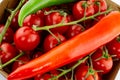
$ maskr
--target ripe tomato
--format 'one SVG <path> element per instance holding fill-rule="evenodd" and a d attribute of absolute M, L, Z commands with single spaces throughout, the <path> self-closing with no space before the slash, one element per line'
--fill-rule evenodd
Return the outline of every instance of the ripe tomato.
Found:
<path fill-rule="evenodd" d="M 46 37 L 43 44 L 44 50 L 46 52 L 50 50 L 55 47 L 61 43 L 65 41 L 66 41 L 66 39 L 62 34 L 58 33 L 54 33 L 54 34 L 60 41 L 60 43 L 59 43 L 57 39 L 50 34 Z"/>
<path fill-rule="evenodd" d="M 94 74 L 89 71 L 89 66 L 84 65 L 80 65 L 76 70 L 75 75 L 75 80 L 99 80 L 99 77 L 97 72 L 94 73 Z M 88 72 L 89 74 L 87 77 Z"/>
<path fill-rule="evenodd" d="M 3 38 L 4 43 L 5 42 L 12 43 L 13 42 L 13 38 L 14 34 L 13 30 L 9 27 L 7 30 L 7 32 L 6 32 L 4 37 Z M 0 25 L 0 34 L 3 30 L 4 28 L 4 25 Z"/>
<path fill-rule="evenodd" d="M 100 8 L 100 12 L 106 11 L 107 9 L 107 4 L 105 0 L 89 0 L 93 2 L 91 3 L 94 3 L 94 8 L 96 14 L 99 10 Z M 99 6 L 99 4 L 100 4 L 100 5 Z"/>
<path fill-rule="evenodd" d="M 47 73 L 46 73 L 42 75 L 39 74 L 34 77 L 34 80 L 49 80 L 51 78 L 51 74 Z"/>
<path fill-rule="evenodd" d="M 72 38 L 73 37 L 82 32 L 83 32 L 83 26 L 78 24 L 74 25 L 73 25 L 69 27 L 65 34 L 68 39 Z"/>
<path fill-rule="evenodd" d="M 106 45 L 107 48 L 109 53 L 112 55 L 116 55 L 116 57 L 120 59 L 120 37 L 119 36 L 117 37 L 107 44 Z"/>
<path fill-rule="evenodd" d="M 113 61 L 109 54 L 105 51 L 103 51 L 100 47 L 92 56 L 92 60 L 94 69 L 103 71 L 100 73 L 104 74 L 108 73 L 112 68 L 113 64 Z M 105 54 L 102 53 L 107 53 Z M 106 56 L 106 54 L 107 54 L 107 55 Z"/>
<path fill-rule="evenodd" d="M 73 12 L 74 18 L 78 20 L 78 19 L 81 19 L 82 17 L 84 17 L 84 14 L 85 16 L 90 16 L 94 14 L 94 9 L 92 4 L 91 5 L 89 1 L 79 1 L 79 2 L 77 2 L 76 4 L 74 4 L 72 12 Z M 86 6 L 86 12 L 85 12 L 85 6 Z M 86 13 L 86 14 L 85 14 Z"/>
<path fill-rule="evenodd" d="M 33 78 L 35 79 L 33 80 L 48 80 L 54 76 L 57 76 L 59 73 L 59 71 L 55 70 L 53 70 L 49 72 L 41 75 L 39 74 Z M 62 78 L 58 79 L 56 80 L 62 80 L 60 79 Z"/>
<path fill-rule="evenodd" d="M 39 51 L 40 52 L 35 52 L 37 53 L 33 54 L 33 59 L 36 58 L 37 58 L 43 54 L 43 53 Z"/>
<path fill-rule="evenodd" d="M 30 58 L 26 55 L 24 55 L 22 56 L 15 61 L 12 66 L 12 71 L 13 71 L 19 67 L 29 62 L 30 60 Z"/>
<path fill-rule="evenodd" d="M 18 19 L 19 11 L 18 11 L 12 20 L 10 26 L 13 30 L 14 32 L 19 28 Z"/>
<path fill-rule="evenodd" d="M 36 32 L 30 27 L 25 26 L 27 27 L 22 27 L 17 30 L 14 36 L 14 41 L 17 48 L 24 51 L 29 51 L 35 49 L 40 42 L 40 37 L 37 32 Z"/>
<path fill-rule="evenodd" d="M 47 15 L 46 15 L 45 19 L 46 23 L 46 25 L 50 25 L 59 24 L 61 21 L 62 23 L 63 17 L 64 19 L 63 15 L 62 15 L 58 12 L 53 12 L 51 13 Z M 50 29 L 51 31 L 55 33 L 56 32 L 62 33 L 62 34 L 66 32 L 68 28 L 68 26 L 61 26 L 61 27 Z M 66 23 L 72 21 L 72 17 L 69 15 L 65 17 L 65 21 L 64 22 Z"/>
<path fill-rule="evenodd" d="M 18 52 L 16 48 L 12 45 L 9 43 L 2 43 L 0 46 L 0 56 L 2 63 L 4 63 L 8 61 L 16 56 Z"/>
<path fill-rule="evenodd" d="M 41 20 L 43 19 L 36 14 L 32 14 L 28 16 L 24 19 L 23 26 L 28 26 L 32 27 L 33 25 L 40 26 L 38 27 L 44 26 L 44 20 Z"/>

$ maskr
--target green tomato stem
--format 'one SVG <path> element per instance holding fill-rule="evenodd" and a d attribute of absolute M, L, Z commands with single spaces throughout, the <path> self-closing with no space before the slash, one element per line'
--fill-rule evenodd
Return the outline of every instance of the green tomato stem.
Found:
<path fill-rule="evenodd" d="M 7 31 L 8 27 L 10 26 L 11 22 L 14 17 L 16 13 L 21 7 L 25 1 L 26 0 L 21 0 L 19 4 L 18 5 L 15 10 L 11 11 L 11 15 L 9 16 L 7 20 L 4 28 L 0 34 L 0 44 L 2 41 L 4 36 Z"/>

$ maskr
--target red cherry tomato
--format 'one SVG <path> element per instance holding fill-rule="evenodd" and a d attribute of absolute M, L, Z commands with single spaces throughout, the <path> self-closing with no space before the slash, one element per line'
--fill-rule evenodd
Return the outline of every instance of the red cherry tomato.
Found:
<path fill-rule="evenodd" d="M 102 49 L 98 49 L 92 56 L 92 60 L 94 69 L 103 71 L 99 73 L 104 74 L 105 74 L 109 72 L 112 68 L 113 64 L 113 61 L 109 54 L 107 56 L 102 54 L 106 52 L 102 52 L 104 51 Z M 107 58 L 106 59 L 106 57 L 107 57 Z"/>
<path fill-rule="evenodd" d="M 6 32 L 4 37 L 3 38 L 4 43 L 5 42 L 12 43 L 13 42 L 13 38 L 14 34 L 13 30 L 9 27 L 7 30 L 7 32 Z M 0 34 L 3 30 L 4 28 L 4 25 L 0 25 Z"/>
<path fill-rule="evenodd" d="M 60 43 L 59 43 L 57 39 L 50 34 L 46 37 L 43 44 L 44 50 L 46 52 L 50 50 L 60 44 L 62 42 L 66 41 L 66 39 L 62 34 L 58 33 L 54 33 L 54 34 L 60 41 Z"/>
<path fill-rule="evenodd" d="M 107 48 L 109 53 L 112 55 L 116 55 L 116 57 L 120 59 L 120 39 L 119 41 L 120 37 L 119 36 L 117 37 L 107 44 L 106 45 Z"/>
<path fill-rule="evenodd" d="M 19 67 L 29 62 L 30 60 L 30 59 L 27 55 L 23 55 L 25 56 L 22 56 L 15 61 L 12 66 L 12 71 L 13 71 Z"/>
<path fill-rule="evenodd" d="M 106 11 L 107 9 L 107 4 L 105 0 L 89 0 L 93 2 L 91 3 L 94 3 L 94 8 L 96 14 L 99 10 L 100 8 L 100 12 Z"/>
<path fill-rule="evenodd" d="M 30 27 L 22 27 L 18 29 L 14 36 L 14 40 L 15 44 L 16 45 L 18 49 L 20 49 L 24 51 L 29 51 L 35 49 L 40 42 L 40 37 L 37 32 L 36 32 Z"/>
<path fill-rule="evenodd" d="M 51 74 L 47 73 L 46 73 L 42 75 L 38 74 L 38 75 L 34 77 L 34 80 L 49 80 L 51 78 Z"/>
<path fill-rule="evenodd" d="M 90 16 L 94 14 L 94 9 L 92 4 L 91 5 L 89 1 L 79 1 L 79 2 L 77 2 L 76 4 L 74 4 L 72 12 L 73 12 L 74 18 L 78 20 L 78 19 L 81 19 L 82 17 L 84 17 L 84 14 L 85 16 Z M 85 5 L 86 5 L 86 12 L 85 12 Z M 85 14 L 86 13 L 86 14 Z"/>
<path fill-rule="evenodd" d="M 4 63 L 8 61 L 16 56 L 18 52 L 16 48 L 12 45 L 9 43 L 2 43 L 0 46 L 0 56 L 2 63 Z"/>
<path fill-rule="evenodd" d="M 43 53 L 39 51 L 40 52 L 36 52 L 33 56 L 33 59 L 38 57 L 42 55 Z"/>
<path fill-rule="evenodd" d="M 88 73 L 89 72 L 89 67 L 85 65 L 80 65 L 79 67 L 78 66 L 75 73 L 75 80 L 99 80 L 98 73 L 96 71 L 95 74 L 92 75 L 92 74 L 90 74 L 87 76 Z M 86 76 L 87 76 L 87 77 Z"/>
<path fill-rule="evenodd" d="M 94 25 L 100 21 L 104 16 L 105 18 L 105 15 L 99 15 L 99 17 L 98 15 L 94 21 L 93 21 L 92 25 Z"/>
<path fill-rule="evenodd" d="M 12 28 L 14 32 L 19 28 L 18 19 L 19 11 L 18 11 L 12 20 L 11 23 L 10 27 Z"/>
<path fill-rule="evenodd" d="M 24 19 L 23 26 L 28 26 L 32 27 L 33 25 L 40 26 L 38 27 L 44 26 L 44 20 L 42 20 L 42 18 L 36 14 L 32 14 L 28 16 Z"/>
<path fill-rule="evenodd" d="M 59 73 L 59 71 L 55 70 L 53 70 L 49 72 L 42 75 L 38 74 L 38 75 L 34 77 L 34 80 L 48 80 L 54 76 L 57 76 Z M 58 79 L 56 80 L 62 80 L 60 79 L 62 78 Z"/>
<path fill-rule="evenodd" d="M 72 38 L 73 37 L 82 32 L 83 32 L 83 26 L 78 24 L 70 26 L 66 32 L 66 34 L 65 34 L 68 39 Z"/>
<path fill-rule="evenodd" d="M 46 15 L 45 19 L 46 23 L 46 25 L 50 25 L 59 24 L 61 21 L 62 23 L 62 21 L 64 17 L 58 12 L 53 12 L 51 13 L 47 15 Z M 62 33 L 62 34 L 66 32 L 68 28 L 68 26 L 61 26 L 61 27 L 50 29 L 51 31 L 55 33 L 56 32 Z M 72 21 L 72 17 L 68 15 L 68 16 L 65 17 L 65 21 L 64 22 L 66 23 Z"/>

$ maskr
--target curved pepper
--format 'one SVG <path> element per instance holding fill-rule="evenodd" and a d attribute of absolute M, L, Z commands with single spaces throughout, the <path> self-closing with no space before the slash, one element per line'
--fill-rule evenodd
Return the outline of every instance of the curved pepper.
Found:
<path fill-rule="evenodd" d="M 8 80 L 18 80 L 27 78 L 32 77 L 38 74 L 42 74 L 49 71 L 57 68 L 62 67 L 62 66 L 77 60 L 82 58 L 89 54 L 94 50 L 107 43 L 120 34 L 120 12 L 111 12 L 111 13 L 102 19 L 95 25 L 89 29 L 80 34 L 79 34 L 73 38 L 65 42 L 54 48 L 48 52 L 41 56 L 20 67 L 13 72 L 8 76 Z"/>
<path fill-rule="evenodd" d="M 20 11 L 19 15 L 18 20 L 19 25 L 22 26 L 23 21 L 26 16 L 37 11 L 38 10 L 43 9 L 43 8 L 55 5 L 59 5 L 60 4 L 72 2 L 77 1 L 75 0 L 30 0 L 25 4 L 24 4 Z"/>

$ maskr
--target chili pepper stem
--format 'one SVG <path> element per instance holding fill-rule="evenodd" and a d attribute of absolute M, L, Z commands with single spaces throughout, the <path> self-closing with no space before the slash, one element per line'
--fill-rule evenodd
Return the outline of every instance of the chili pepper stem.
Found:
<path fill-rule="evenodd" d="M 58 27 L 65 26 L 73 25 L 86 20 L 89 19 L 93 18 L 102 14 L 105 14 L 110 12 L 112 10 L 110 9 L 106 10 L 108 11 L 100 12 L 99 14 L 99 12 L 91 16 L 81 18 L 81 19 L 74 21 L 66 23 L 63 24 L 63 23 L 56 24 L 54 25 L 41 27 L 37 27 L 33 26 L 32 28 L 36 31 L 42 30 L 46 30 Z"/>
<path fill-rule="evenodd" d="M 24 54 L 22 51 L 21 53 L 7 62 L 1 65 L 0 64 L 0 69 L 4 68 L 5 67 L 11 63 L 15 61 Z"/>
<path fill-rule="evenodd" d="M 26 0 L 21 0 L 19 4 L 16 8 L 15 10 L 11 11 L 11 15 L 9 16 L 6 22 L 5 26 L 0 35 L 0 43 L 1 43 L 6 32 L 11 23 L 12 20 L 16 13 L 21 7 L 25 1 Z"/>
<path fill-rule="evenodd" d="M 69 72 L 70 72 L 80 65 L 82 63 L 88 59 L 89 57 L 88 56 L 80 60 L 78 60 L 78 61 L 75 65 L 68 69 L 64 70 L 58 75 L 51 78 L 48 80 L 55 80 L 68 73 Z"/>

